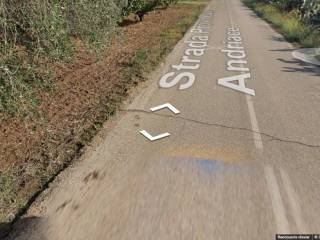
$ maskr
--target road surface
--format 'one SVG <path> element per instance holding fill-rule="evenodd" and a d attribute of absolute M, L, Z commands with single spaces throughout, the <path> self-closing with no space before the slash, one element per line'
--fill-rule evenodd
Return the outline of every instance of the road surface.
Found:
<path fill-rule="evenodd" d="M 70 175 L 57 187 L 46 201 L 45 215 L 22 231 L 15 231 L 8 239 L 57 240 L 129 240 L 212 239 L 216 240 L 235 239 L 274 239 L 276 233 L 320 233 L 320 69 L 304 63 L 292 57 L 293 46 L 288 43 L 266 23 L 258 17 L 238 0 L 215 0 L 210 3 L 197 23 L 176 47 L 165 63 L 152 78 L 149 85 L 139 94 L 127 108 L 122 110 L 121 119 L 89 157 L 75 167 Z M 162 105 L 175 107 L 160 109 Z"/>

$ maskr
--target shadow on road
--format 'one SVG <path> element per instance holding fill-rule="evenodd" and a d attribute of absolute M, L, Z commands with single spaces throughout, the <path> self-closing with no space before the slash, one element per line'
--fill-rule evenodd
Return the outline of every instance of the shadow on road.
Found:
<path fill-rule="evenodd" d="M 300 60 L 296 59 L 288 60 L 280 58 L 277 59 L 277 60 L 287 64 L 292 64 L 292 66 L 287 66 L 283 67 L 283 72 L 290 72 L 294 73 L 299 72 L 311 74 L 313 76 L 320 76 L 320 67 L 312 64 L 306 63 Z M 291 50 L 292 52 L 292 49 Z"/>
<path fill-rule="evenodd" d="M 272 36 L 271 35 L 270 40 L 280 42 L 286 42 L 288 41 L 284 38 L 279 36 Z M 292 49 L 291 50 L 292 52 Z"/>
<path fill-rule="evenodd" d="M 0 239 L 4 239 L 5 236 L 10 232 L 11 228 L 11 224 L 9 223 L 0 223 Z"/>
<path fill-rule="evenodd" d="M 262 20 L 261 19 L 256 13 L 253 13 L 251 9 L 247 8 L 244 10 L 246 10 L 251 18 Z"/>
<path fill-rule="evenodd" d="M 36 239 L 28 237 L 29 234 L 26 231 L 26 229 L 37 229 L 37 227 L 41 222 L 41 218 L 37 217 L 25 217 L 27 218 L 22 218 L 12 225 L 11 223 L 0 223 L 0 239 L 3 240 L 16 240 L 14 239 L 21 240 L 19 239 L 28 240 L 47 240 L 44 236 L 37 232 L 37 237 L 40 237 Z"/>
<path fill-rule="evenodd" d="M 284 49 L 273 49 L 268 51 L 275 52 L 293 52 L 294 50 L 298 50 L 294 48 L 288 48 Z"/>

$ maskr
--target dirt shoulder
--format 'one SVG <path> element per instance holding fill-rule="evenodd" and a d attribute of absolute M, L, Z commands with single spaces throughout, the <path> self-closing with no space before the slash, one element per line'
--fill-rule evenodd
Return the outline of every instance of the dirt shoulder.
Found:
<path fill-rule="evenodd" d="M 131 89 L 144 80 L 145 74 L 153 70 L 195 21 L 206 4 L 179 4 L 164 10 L 159 10 L 149 13 L 143 22 L 136 22 L 134 18 L 130 18 L 123 24 L 108 50 L 96 57 L 84 48 L 79 40 L 77 43 L 76 58 L 72 63 L 53 67 L 56 73 L 55 86 L 51 89 L 40 92 L 40 113 L 37 119 L 25 119 L 11 118 L 0 126 L 0 235 L 5 232 L 13 221 L 26 210 L 30 204 L 55 176 L 82 154 L 84 146 L 88 144 L 109 117 L 114 114 Z"/>

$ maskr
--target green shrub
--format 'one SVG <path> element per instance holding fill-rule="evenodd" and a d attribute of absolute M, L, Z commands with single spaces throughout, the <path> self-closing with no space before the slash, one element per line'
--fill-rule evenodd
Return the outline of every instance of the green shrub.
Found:
<path fill-rule="evenodd" d="M 135 12 L 142 10 L 145 5 L 145 1 L 143 0 L 128 0 L 127 6 L 123 7 L 122 10 L 122 16 L 127 16 L 132 13 L 137 13 Z"/>
<path fill-rule="evenodd" d="M 110 42 L 110 40 L 121 17 L 121 8 L 123 4 L 119 2 L 115 2 L 111 0 L 101 0 L 97 1 L 87 0 L 60 0 L 65 12 L 67 21 L 68 29 L 71 35 L 80 38 L 94 47 L 99 48 L 106 46 L 106 44 Z"/>
<path fill-rule="evenodd" d="M 107 46 L 116 30 L 117 24 L 121 21 L 122 17 L 139 11 L 143 14 L 154 9 L 158 6 L 167 6 L 172 3 L 177 2 L 175 0 L 58 0 L 0 0 L 0 111 L 12 114 L 27 115 L 34 110 L 37 103 L 37 92 L 40 87 L 46 87 L 50 82 L 47 76 L 46 66 L 42 63 L 62 61 L 71 58 L 74 46 L 71 38 L 77 38 L 85 42 L 91 48 L 98 50 Z"/>
<path fill-rule="evenodd" d="M 305 22 L 316 26 L 316 25 L 320 26 L 320 0 L 305 0 L 301 10 L 301 17 Z"/>
<path fill-rule="evenodd" d="M 304 47 L 320 47 L 320 30 L 319 25 L 314 25 L 307 23 L 307 21 L 301 19 L 299 15 L 300 15 L 299 10 L 293 10 L 288 13 L 280 9 L 277 5 L 273 4 L 265 3 L 261 1 L 253 0 L 244 0 L 245 3 L 250 7 L 255 10 L 256 13 L 263 18 L 274 25 L 278 31 L 279 31 L 290 41 L 298 43 Z"/>
<path fill-rule="evenodd" d="M 273 2 L 275 3 L 273 4 L 277 5 L 278 8 L 283 11 L 290 12 L 290 11 L 300 9 L 304 1 L 302 0 L 278 0 Z"/>
<path fill-rule="evenodd" d="M 49 62 L 55 62 L 70 59 L 73 51 L 73 43 L 71 37 L 76 37 L 86 42 L 91 47 L 96 49 L 104 47 L 108 44 L 121 16 L 121 10 L 125 5 L 125 0 L 22 0 L 0 0 L 0 111 L 14 115 L 26 116 L 35 113 L 37 102 L 37 94 L 38 90 L 48 86 L 51 82 L 44 63 Z"/>
<path fill-rule="evenodd" d="M 50 2 L 47 0 L 29 0 L 25 1 L 17 0 L 2 0 L 0 7 L 0 29 L 5 33 L 1 40 L 4 45 L 3 41 L 9 42 L 13 45 L 22 45 L 26 47 L 28 51 L 36 55 L 45 54 L 54 59 L 62 59 L 66 50 L 70 51 L 70 43 L 67 30 L 66 29 L 66 21 L 61 7 L 56 1 Z"/>
<path fill-rule="evenodd" d="M 122 8 L 122 14 L 123 16 L 127 16 L 132 13 L 136 13 L 138 12 L 145 13 L 149 12 L 153 10 L 158 6 L 167 8 L 170 4 L 173 4 L 178 2 L 178 0 L 128 0 L 128 2 L 126 6 Z"/>
<path fill-rule="evenodd" d="M 32 115 L 36 112 L 35 108 L 37 104 L 37 89 L 45 89 L 50 83 L 51 79 L 48 74 L 44 72 L 40 75 L 35 64 L 32 62 L 26 54 L 18 53 L 22 50 L 7 46 L 6 50 L 3 46 L 0 49 L 1 58 L 0 56 L 0 112 L 6 112 L 7 114 L 23 116 Z"/>

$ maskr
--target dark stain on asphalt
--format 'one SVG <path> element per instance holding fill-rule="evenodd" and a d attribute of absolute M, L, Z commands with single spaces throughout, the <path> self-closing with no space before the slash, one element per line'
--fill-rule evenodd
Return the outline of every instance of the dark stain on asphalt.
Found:
<path fill-rule="evenodd" d="M 74 211 L 78 210 L 80 206 L 77 204 L 73 204 L 72 207 L 73 212 Z"/>
<path fill-rule="evenodd" d="M 61 204 L 61 205 L 57 207 L 56 212 L 57 212 L 64 209 L 71 201 L 71 199 L 69 200 L 67 200 Z"/>
<path fill-rule="evenodd" d="M 139 115 L 135 115 L 135 119 L 139 120 L 140 118 L 140 116 Z"/>
<path fill-rule="evenodd" d="M 98 179 L 99 175 L 98 171 L 97 170 L 93 170 L 95 171 L 89 173 L 84 179 L 83 181 L 86 183 L 87 183 L 91 180 L 95 180 Z"/>

